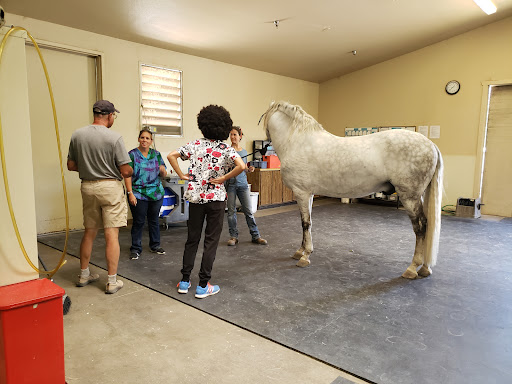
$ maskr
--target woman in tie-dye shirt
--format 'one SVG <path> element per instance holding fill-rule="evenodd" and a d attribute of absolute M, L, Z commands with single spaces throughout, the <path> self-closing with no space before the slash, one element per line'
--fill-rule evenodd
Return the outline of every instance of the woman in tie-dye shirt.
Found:
<path fill-rule="evenodd" d="M 164 162 L 160 153 L 150 147 L 153 141 L 152 132 L 145 128 L 139 132 L 139 147 L 134 149 L 129 152 L 131 162 L 130 164 L 134 169 L 132 177 L 125 179 L 127 190 L 128 198 L 133 219 L 132 230 L 131 228 L 132 244 L 130 248 L 131 254 L 130 258 L 134 260 L 139 258 L 142 252 L 142 231 L 147 217 L 149 233 L 149 246 L 151 252 L 159 254 L 166 254 L 160 245 L 159 213 L 163 202 L 164 190 L 161 182 L 160 177 L 165 177 L 167 173 Z"/>

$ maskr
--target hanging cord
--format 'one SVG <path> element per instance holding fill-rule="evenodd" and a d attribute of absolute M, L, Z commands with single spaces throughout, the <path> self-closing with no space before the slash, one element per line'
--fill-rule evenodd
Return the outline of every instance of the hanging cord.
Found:
<path fill-rule="evenodd" d="M 1 114 L 0 117 L 0 151 L 2 166 L 2 170 L 5 188 L 5 192 L 11 218 L 13 226 L 19 245 L 26 260 L 33 269 L 40 274 L 47 274 L 50 279 L 66 262 L 65 257 L 67 249 L 69 230 L 69 218 L 68 201 L 62 161 L 62 157 L 59 132 L 55 104 L 50 81 L 46 66 L 40 50 L 35 40 L 27 30 L 21 27 L 13 27 L 5 35 L 0 45 L 0 64 L 7 39 L 14 31 L 25 31 L 32 42 L 38 53 L 45 75 L 52 106 L 60 165 L 62 183 L 64 199 L 66 223 L 65 242 L 62 256 L 58 263 L 56 268 L 50 271 L 41 270 L 32 263 L 26 251 L 19 232 L 12 205 L 7 173 L 4 150 L 2 125 L 1 124 Z"/>
<path fill-rule="evenodd" d="M 454 209 L 444 209 L 447 207 L 457 207 L 454 205 L 446 205 L 441 208 L 442 212 L 444 212 L 448 214 L 455 215 L 456 210 Z"/>

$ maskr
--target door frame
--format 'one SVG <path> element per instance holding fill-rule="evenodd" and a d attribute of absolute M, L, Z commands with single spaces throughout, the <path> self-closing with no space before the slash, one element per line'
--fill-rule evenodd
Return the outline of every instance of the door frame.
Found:
<path fill-rule="evenodd" d="M 99 51 L 91 50 L 58 43 L 47 41 L 46 40 L 34 39 L 40 48 L 50 49 L 62 52 L 66 52 L 80 55 L 90 57 L 95 59 L 96 73 L 96 100 L 103 100 L 103 88 L 104 68 L 103 64 L 104 58 L 104 53 Z M 34 46 L 30 39 L 26 39 L 26 45 Z"/>
<path fill-rule="evenodd" d="M 73 56 L 79 59 L 94 60 L 94 70 L 95 68 L 94 78 L 90 77 L 88 80 L 90 85 L 95 87 L 95 93 L 90 92 L 89 97 L 94 97 L 96 101 L 103 99 L 103 85 L 104 71 L 103 60 L 104 54 L 103 52 L 95 51 L 43 40 L 35 39 L 36 42 L 39 47 L 44 58 L 46 52 L 49 60 L 50 53 L 62 53 L 69 57 Z M 35 219 L 37 224 L 37 234 L 43 234 L 52 231 L 39 226 L 42 221 L 40 217 L 38 221 L 37 210 Z M 28 51 L 33 49 L 34 45 L 30 39 L 25 39 L 25 50 L 28 56 Z M 73 228 L 71 220 L 72 216 L 72 212 L 70 210 L 70 227 Z M 63 223 L 62 228 L 54 229 L 60 231 L 66 226 Z M 46 219 L 54 219 L 54 216 L 50 215 Z M 92 71 L 91 64 L 88 64 L 88 69 L 89 67 Z M 94 86 L 89 82 L 94 81 Z M 67 195 L 71 200 L 71 194 Z M 28 66 L 27 68 L 27 77 L 28 75 Z M 64 168 L 65 166 L 65 157 L 64 160 Z M 39 62 L 39 58 L 35 60 Z M 91 109 L 89 113 L 93 113 Z"/>
<path fill-rule="evenodd" d="M 482 81 L 482 86 L 481 107 L 478 133 L 477 150 L 474 179 L 473 196 L 480 198 L 482 197 L 483 178 L 485 167 L 485 160 L 488 116 L 489 114 L 490 94 L 491 86 L 508 85 L 512 85 L 512 79 L 507 80 Z"/>

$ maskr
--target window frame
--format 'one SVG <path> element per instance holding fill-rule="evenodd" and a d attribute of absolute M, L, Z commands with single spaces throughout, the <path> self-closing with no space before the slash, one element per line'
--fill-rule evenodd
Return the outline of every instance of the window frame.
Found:
<path fill-rule="evenodd" d="M 143 128 L 148 128 L 153 134 L 168 137 L 173 137 L 180 138 L 184 136 L 183 127 L 183 71 L 179 69 L 170 68 L 159 65 L 150 64 L 145 62 L 139 62 L 139 84 L 140 126 Z M 147 122 L 145 114 L 145 108 L 150 109 L 150 108 L 144 106 L 143 92 L 145 92 L 143 84 L 143 68 L 153 68 L 159 70 L 163 70 L 179 74 L 179 80 L 178 78 L 179 86 L 179 109 L 173 112 L 179 113 L 179 118 L 175 119 L 179 121 L 179 125 L 169 125 L 149 123 Z M 171 132 L 172 128 L 176 127 L 179 129 L 179 132 Z"/>

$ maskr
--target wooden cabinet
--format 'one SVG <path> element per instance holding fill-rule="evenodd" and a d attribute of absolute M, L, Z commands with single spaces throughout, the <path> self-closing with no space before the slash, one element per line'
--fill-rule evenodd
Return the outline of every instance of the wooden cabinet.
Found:
<path fill-rule="evenodd" d="M 259 192 L 259 197 L 258 206 L 264 206 L 291 202 L 294 200 L 292 190 L 285 186 L 282 181 L 280 169 L 266 169 L 256 168 L 254 172 L 247 174 L 248 181 L 251 185 L 251 190 L 254 192 Z"/>

